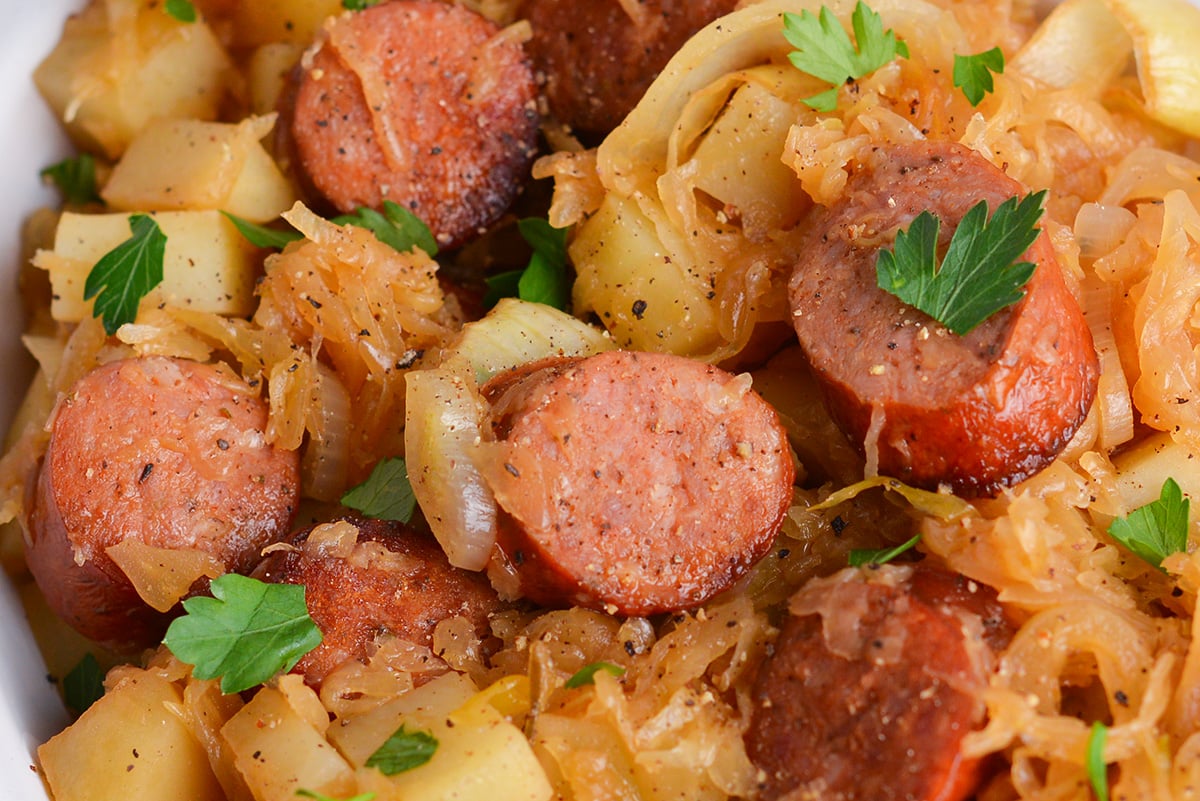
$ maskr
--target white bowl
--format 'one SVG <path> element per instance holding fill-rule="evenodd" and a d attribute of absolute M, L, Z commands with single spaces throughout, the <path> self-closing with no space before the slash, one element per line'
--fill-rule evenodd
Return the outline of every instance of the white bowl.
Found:
<path fill-rule="evenodd" d="M 56 43 L 67 15 L 82 6 L 82 0 L 37 0 L 33 3 L 8 3 L 0 53 L 0 72 L 8 81 L 0 95 L 0 118 L 6 125 L 0 132 L 0 187 L 0 271 L 6 278 L 0 294 L 0 364 L 4 365 L 5 380 L 0 383 L 0 430 L 6 430 L 31 375 L 31 362 L 18 341 L 24 324 L 15 282 L 20 254 L 20 227 L 26 215 L 36 208 L 57 202 L 56 194 L 42 185 L 37 172 L 70 151 L 51 113 L 36 93 L 30 77 L 34 68 Z M 68 719 L 32 637 L 24 611 L 8 576 L 0 572 L 0 637 L 3 668 L 0 672 L 0 775 L 4 776 L 4 796 L 21 801 L 47 798 L 41 781 L 33 768 L 35 748 L 65 725 Z"/>

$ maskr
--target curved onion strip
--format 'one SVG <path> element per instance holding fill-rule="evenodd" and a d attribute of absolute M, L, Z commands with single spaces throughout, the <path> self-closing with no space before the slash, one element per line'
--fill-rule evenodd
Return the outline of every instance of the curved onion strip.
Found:
<path fill-rule="evenodd" d="M 315 379 L 311 388 L 313 401 L 308 405 L 306 427 L 310 434 L 302 459 L 303 490 L 305 495 L 323 501 L 337 501 L 346 488 L 346 477 L 350 472 L 352 431 L 352 417 L 351 400 L 348 392 L 332 369 L 314 359 Z"/>

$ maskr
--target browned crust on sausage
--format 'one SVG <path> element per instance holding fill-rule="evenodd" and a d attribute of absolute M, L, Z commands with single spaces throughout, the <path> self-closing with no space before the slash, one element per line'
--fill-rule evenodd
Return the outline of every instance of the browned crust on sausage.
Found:
<path fill-rule="evenodd" d="M 247 572 L 257 560 L 260 548 L 286 535 L 299 494 L 298 454 L 272 447 L 266 441 L 267 408 L 256 392 L 228 371 L 182 359 L 148 357 L 108 363 L 83 377 L 57 405 L 48 448 L 33 491 L 27 520 L 29 567 L 52 608 L 82 634 L 119 650 L 148 645 L 159 637 L 168 619 L 145 605 L 104 550 L 129 538 L 157 548 L 202 550 L 218 558 L 229 571 Z"/>
<path fill-rule="evenodd" d="M 461 6 L 427 0 L 398 0 L 337 17 L 302 63 L 298 84 L 285 105 L 297 162 L 313 186 L 341 212 L 351 212 L 361 206 L 380 208 L 386 198 L 406 207 L 428 225 L 442 247 L 457 247 L 496 220 L 511 203 L 527 179 L 537 143 L 536 87 L 531 66 L 521 44 L 490 21 Z"/>
<path fill-rule="evenodd" d="M 499 441 L 485 448 L 480 467 L 501 508 L 498 544 L 519 575 L 523 594 L 543 604 L 578 604 L 622 614 L 641 615 L 694 607 L 730 585 L 767 552 L 792 499 L 793 465 L 778 415 L 742 380 L 709 365 L 671 355 L 617 351 L 580 359 L 552 359 L 497 378 L 482 389 L 492 404 L 493 430 Z"/>
<path fill-rule="evenodd" d="M 772 654 L 760 668 L 753 691 L 753 718 L 745 739 L 749 755 L 760 771 L 760 799 L 822 798 L 832 801 L 960 801 L 974 793 L 979 777 L 980 763 L 960 756 L 961 738 L 982 723 L 984 709 L 978 695 L 991 668 L 992 648 L 1005 645 L 1013 632 L 992 590 L 954 575 L 922 569 L 886 568 L 876 577 L 854 568 L 802 590 L 800 610 L 786 619 Z"/>
<path fill-rule="evenodd" d="M 953 143 L 922 142 L 876 148 L 862 158 L 842 200 L 813 218 L 789 286 L 794 328 L 825 393 L 832 416 L 859 449 L 878 451 L 878 471 L 928 489 L 944 483 L 964 495 L 990 495 L 1037 472 L 1055 458 L 1084 420 L 1095 394 L 1099 369 L 1091 334 L 1076 300 L 1065 283 L 1050 242 L 1044 231 L 1023 257 L 1038 264 L 1022 301 L 996 314 L 961 338 L 876 286 L 875 261 L 880 247 L 890 247 L 896 232 L 926 208 L 941 218 L 945 242 L 968 209 L 983 198 L 993 211 L 1003 200 L 1026 193 L 1022 187 L 973 151 Z"/>
<path fill-rule="evenodd" d="M 544 75 L 544 91 L 553 115 L 583 135 L 601 137 L 619 125 L 672 56 L 686 40 L 710 22 L 734 9 L 738 0 L 647 0 L 639 3 L 641 20 L 633 20 L 618 0 L 590 0 L 584 4 L 575 0 L 527 0 L 517 13 L 529 20 L 534 31 L 529 48 L 539 72 Z"/>
<path fill-rule="evenodd" d="M 321 644 L 298 662 L 293 671 L 304 676 L 309 685 L 318 686 L 331 671 L 350 659 L 365 662 L 372 655 L 377 638 L 388 634 L 421 646 L 430 646 L 437 623 L 458 615 L 470 620 L 480 638 L 490 637 L 489 618 L 503 606 L 483 575 L 451 567 L 437 543 L 396 522 L 354 518 L 350 521 L 357 529 L 357 540 L 344 554 L 309 541 L 312 526 L 288 539 L 294 550 L 273 552 L 264 559 L 254 574 L 264 581 L 305 585 L 308 612 L 324 636 Z"/>

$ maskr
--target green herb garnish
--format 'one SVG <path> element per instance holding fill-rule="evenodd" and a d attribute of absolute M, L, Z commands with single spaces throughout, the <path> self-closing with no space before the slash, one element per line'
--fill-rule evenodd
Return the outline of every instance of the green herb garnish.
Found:
<path fill-rule="evenodd" d="M 282 250 L 289 243 L 304 238 L 303 234 L 291 229 L 276 229 L 256 224 L 227 212 L 221 212 L 225 217 L 230 220 L 244 238 L 256 247 Z"/>
<path fill-rule="evenodd" d="M 82 715 L 91 705 L 102 697 L 105 691 L 103 684 L 104 674 L 95 656 L 89 652 L 63 678 L 64 699 L 68 707 L 78 715 Z"/>
<path fill-rule="evenodd" d="M 1116 540 L 1144 560 L 1161 569 L 1163 560 L 1169 555 L 1187 550 L 1190 501 L 1183 497 L 1181 489 L 1173 478 L 1167 478 L 1160 491 L 1159 499 L 1137 509 L 1126 517 L 1113 520 L 1107 532 Z"/>
<path fill-rule="evenodd" d="M 600 661 L 586 665 L 566 680 L 563 687 L 571 689 L 594 684 L 595 676 L 598 672 L 602 671 L 617 677 L 624 675 L 625 668 L 607 661 Z"/>
<path fill-rule="evenodd" d="M 295 795 L 300 797 L 312 799 L 315 801 L 339 801 L 339 800 L 318 792 L 302 788 L 296 791 Z M 373 801 L 376 794 L 373 792 L 367 792 L 340 801 Z"/>
<path fill-rule="evenodd" d="M 956 54 L 954 58 L 953 79 L 954 86 L 960 88 L 973 106 L 977 106 L 986 94 L 992 92 L 994 88 L 993 74 L 1003 74 L 1005 63 L 1003 54 L 998 46 L 991 49 L 977 54 L 964 56 Z"/>
<path fill-rule="evenodd" d="M 330 221 L 340 225 L 354 225 L 372 231 L 379 240 L 392 247 L 399 252 L 406 253 L 417 247 L 424 251 L 432 258 L 438 254 L 437 242 L 426 224 L 410 211 L 391 200 L 383 200 L 383 214 L 368 207 L 361 207 L 353 213 L 336 217 Z"/>
<path fill-rule="evenodd" d="M 1094 792 L 1098 801 L 1109 801 L 1109 795 L 1107 769 L 1103 754 L 1106 742 L 1108 728 L 1102 723 L 1098 721 L 1093 724 L 1087 747 L 1087 772 Z"/>
<path fill-rule="evenodd" d="M 526 218 L 519 221 L 518 228 L 523 238 L 533 248 L 533 253 L 525 269 L 505 272 L 486 279 L 488 289 L 483 302 L 487 309 L 504 297 L 517 297 L 524 301 L 540 303 L 562 310 L 566 309 L 570 295 L 570 283 L 567 265 L 566 239 L 567 229 L 554 228 L 544 218 Z"/>
<path fill-rule="evenodd" d="M 153 218 L 144 214 L 135 214 L 128 217 L 132 236 L 102 257 L 89 272 L 84 285 L 84 300 L 95 298 L 93 315 L 102 319 L 104 329 L 108 335 L 113 335 L 121 325 L 133 322 L 136 318 L 138 306 L 143 297 L 162 282 L 165 251 L 167 239 Z"/>
<path fill-rule="evenodd" d="M 102 202 L 97 189 L 94 157 L 89 154 L 82 154 L 76 157 L 65 159 L 40 171 L 39 175 L 53 183 L 62 195 L 65 202 L 75 205 L 83 205 Z"/>
<path fill-rule="evenodd" d="M 390 776 L 419 767 L 429 762 L 437 751 L 438 740 L 429 732 L 420 730 L 408 732 L 402 724 L 366 761 L 366 767 L 376 767 L 384 774 Z"/>
<path fill-rule="evenodd" d="M 887 549 L 855 549 L 850 551 L 848 558 L 849 565 L 853 567 L 861 567 L 865 566 L 876 567 L 888 563 L 897 556 L 914 547 L 920 540 L 919 534 L 901 544 Z"/>
<path fill-rule="evenodd" d="M 186 614 L 171 623 L 162 642 L 181 660 L 194 666 L 193 674 L 200 679 L 221 678 L 221 691 L 227 694 L 249 689 L 294 666 L 300 658 L 321 643 L 323 636 L 308 614 L 303 585 L 270 584 L 236 574 L 226 574 L 211 582 L 212 597 L 193 597 L 182 602 Z"/>
<path fill-rule="evenodd" d="M 851 20 L 857 46 L 850 39 L 840 22 L 827 7 L 822 6 L 818 17 L 805 10 L 799 15 L 789 12 L 784 14 L 784 38 L 797 49 L 788 55 L 795 68 L 834 85 L 832 89 L 803 100 L 805 104 L 818 111 L 829 112 L 836 108 L 838 91 L 847 81 L 865 76 L 900 56 L 909 57 L 907 45 L 897 39 L 893 30 L 884 31 L 880 16 L 860 0 L 855 7 Z"/>
<path fill-rule="evenodd" d="M 908 229 L 897 232 L 893 250 L 880 250 L 876 264 L 878 286 L 908 304 L 926 313 L 956 334 L 964 335 L 996 312 L 1020 300 L 1024 295 L 1023 288 L 1037 267 L 1033 263 L 1015 261 L 1037 238 L 1039 230 L 1036 225 L 1042 214 L 1043 190 L 1020 199 L 1013 197 L 1001 204 L 989 221 L 986 201 L 981 201 L 963 215 L 939 267 L 937 253 L 940 220 L 928 211 L 920 212 Z"/>
<path fill-rule="evenodd" d="M 382 0 L 343 0 L 342 5 L 344 9 L 354 11 L 360 11 L 375 5 L 379 3 Z"/>
<path fill-rule="evenodd" d="M 168 15 L 180 22 L 189 23 L 195 22 L 197 18 L 197 14 L 194 5 L 190 0 L 166 0 L 164 9 Z"/>
<path fill-rule="evenodd" d="M 415 509 L 416 500 L 408 475 L 404 458 L 387 458 L 378 462 L 367 480 L 346 492 L 341 499 L 343 505 L 357 510 L 371 518 L 409 522 Z"/>

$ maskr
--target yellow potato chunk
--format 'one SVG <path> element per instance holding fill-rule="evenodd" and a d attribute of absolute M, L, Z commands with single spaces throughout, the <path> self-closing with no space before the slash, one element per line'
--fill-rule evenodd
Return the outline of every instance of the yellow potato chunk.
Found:
<path fill-rule="evenodd" d="M 34 82 L 78 146 L 113 159 L 119 157 L 140 129 L 150 120 L 158 117 L 216 119 L 232 63 L 210 28 L 201 20 L 186 24 L 171 17 L 157 0 L 109 0 L 92 3 L 66 22 L 61 40 L 34 72 Z"/>
<path fill-rule="evenodd" d="M 307 45 L 321 28 L 326 17 L 344 12 L 341 0 L 253 0 L 255 1 L 237 3 L 234 28 L 239 46 L 256 46 L 274 42 L 286 42 Z"/>
<path fill-rule="evenodd" d="M 153 216 L 167 239 L 161 288 L 163 301 L 169 305 L 231 316 L 248 316 L 254 309 L 253 289 L 259 266 L 258 251 L 244 239 L 230 221 L 217 211 L 160 212 Z M 91 315 L 92 301 L 83 299 L 86 276 L 99 259 L 131 236 L 128 214 L 78 214 L 69 212 L 62 215 L 57 231 L 54 251 L 39 251 L 34 260 L 35 265 L 49 271 L 53 296 L 51 310 L 54 319 L 63 322 L 76 322 Z"/>
<path fill-rule="evenodd" d="M 182 696 L 174 684 L 152 673 L 141 672 L 114 687 L 71 726 L 39 748 L 37 753 L 55 801 L 127 801 L 134 798 L 168 798 L 195 801 L 224 801 L 223 793 L 210 768 L 207 755 L 180 715 Z"/>
<path fill-rule="evenodd" d="M 113 210 L 125 211 L 218 209 L 260 223 L 274 219 L 294 204 L 296 197 L 290 183 L 259 141 L 272 130 L 277 115 L 272 114 L 231 124 L 192 120 L 157 120 L 148 125 L 133 141 L 114 169 L 101 195 Z"/>

